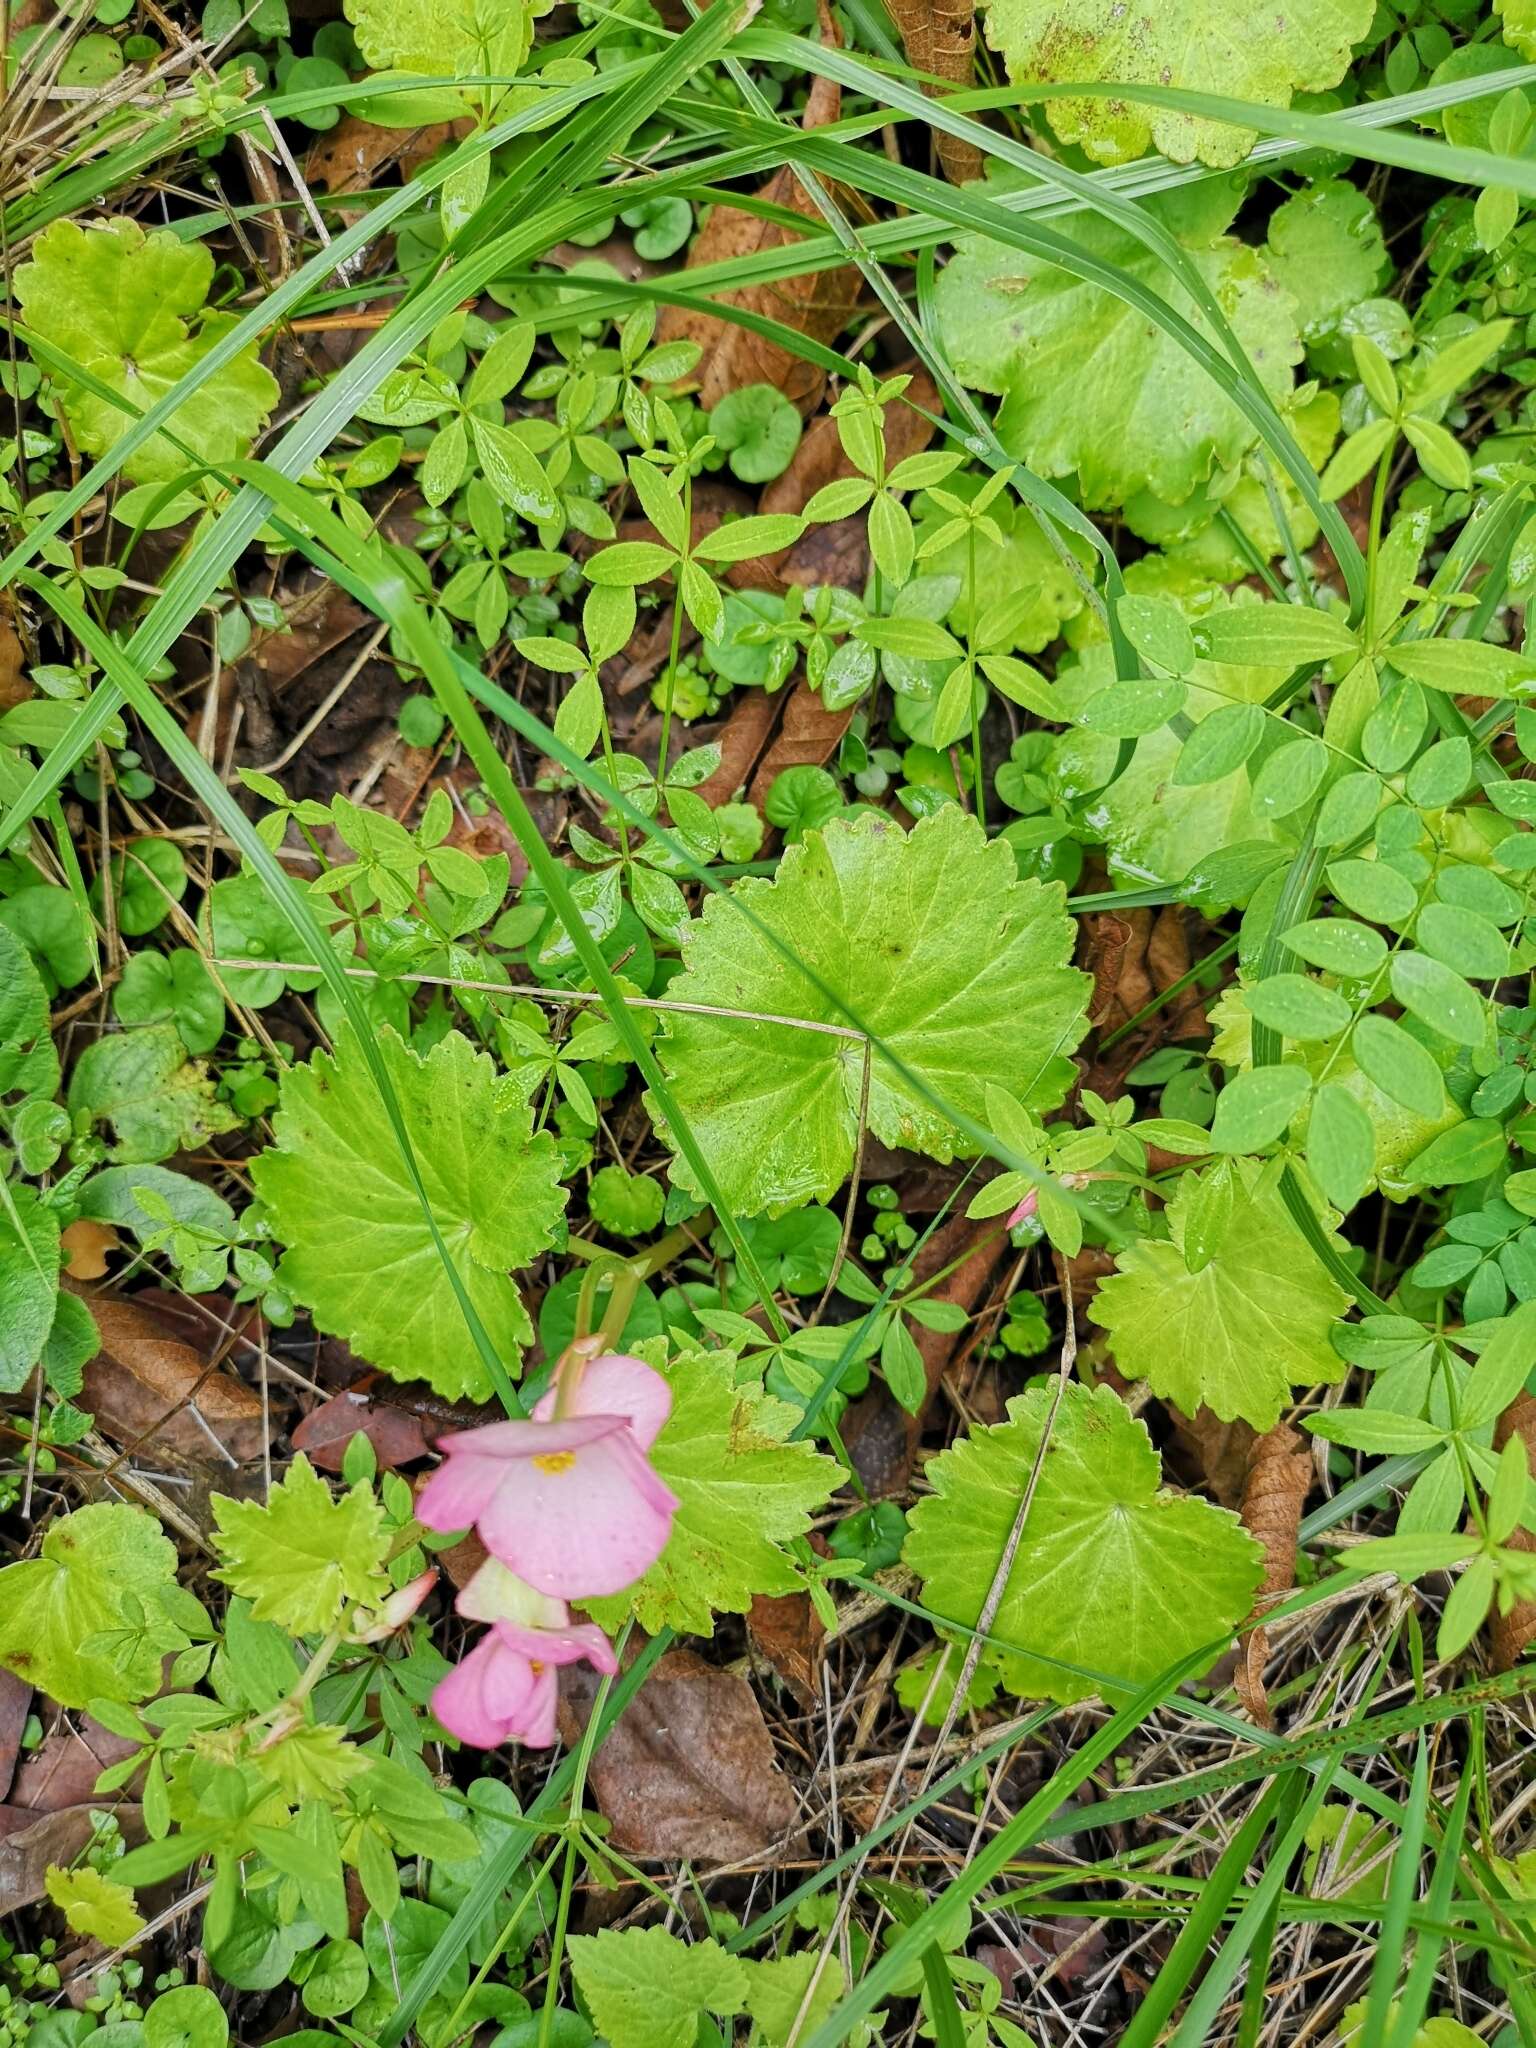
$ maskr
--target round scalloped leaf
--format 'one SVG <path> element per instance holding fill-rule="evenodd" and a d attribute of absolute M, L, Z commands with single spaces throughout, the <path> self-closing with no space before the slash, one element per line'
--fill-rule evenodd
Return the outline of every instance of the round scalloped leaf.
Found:
<path fill-rule="evenodd" d="M 1262 1575 L 1262 1552 L 1233 1513 L 1160 1488 L 1160 1462 L 1146 1428 L 1111 1390 L 1063 1386 L 1019 1546 L 991 1630 L 995 1642 L 989 1652 L 1016 1693 L 1072 1703 L 1110 1688 L 1138 1688 L 1205 1644 L 1220 1645 L 1248 1611 Z M 975 1626 L 1035 1466 L 1055 1391 L 1041 1386 L 1008 1403 L 1008 1421 L 972 1431 L 926 1467 L 934 1491 L 913 1509 L 903 1558 L 924 1581 L 923 1600 L 938 1622 Z"/>
<path fill-rule="evenodd" d="M 935 303 L 943 341 L 957 374 L 971 387 L 1003 396 L 996 426 L 1005 447 L 1043 477 L 1076 476 L 1081 503 L 1090 508 L 1117 506 L 1144 489 L 1170 504 L 1181 504 L 1219 468 L 1232 468 L 1255 441 L 1257 431 L 1180 341 L 1106 289 L 986 237 L 964 236 L 937 281 Z M 1301 357 L 1294 303 L 1256 250 L 1227 235 L 1202 235 L 1187 254 L 1217 298 L 1268 393 L 1279 403 L 1292 389 L 1292 366 Z M 1164 262 L 1111 220 L 1081 214 L 1071 232 L 1086 253 L 1121 270 L 1199 329 L 1203 323 L 1186 291 L 1172 282 Z"/>
<path fill-rule="evenodd" d="M 400 1379 L 425 1379 L 446 1398 L 484 1399 L 493 1391 L 406 1168 L 367 1061 L 349 1028 L 338 1037 L 335 1059 L 322 1054 L 285 1074 L 273 1123 L 277 1143 L 253 1161 L 252 1178 L 286 1250 L 280 1264 L 280 1282 L 312 1312 L 317 1328 L 342 1337 L 361 1355 Z M 397 1099 L 446 1251 L 503 1362 L 512 1370 L 533 1330 L 509 1269 L 524 1267 L 552 1245 L 565 1201 L 555 1143 L 548 1134 L 532 1135 L 531 1118 L 515 1084 L 458 1032 L 449 1033 L 423 1058 L 387 1029 L 375 1041 Z"/>
<path fill-rule="evenodd" d="M 43 1538 L 40 1555 L 0 1571 L 0 1663 L 64 1707 L 82 1708 L 94 1699 L 141 1701 L 160 1688 L 164 1652 L 186 1646 L 187 1637 L 157 1613 L 157 1590 L 175 1583 L 177 1553 L 152 1516 L 138 1507 L 99 1502 L 57 1519 Z"/>
<path fill-rule="evenodd" d="M 28 328 L 141 413 L 165 396 L 237 323 L 233 314 L 202 312 L 213 272 L 212 254 L 200 243 L 184 241 L 166 229 L 146 234 L 134 221 L 120 218 L 88 228 L 58 220 L 33 244 L 32 258 L 15 273 L 15 292 Z M 197 457 L 222 466 L 244 453 L 278 401 L 278 385 L 258 359 L 257 343 L 250 343 L 178 404 L 174 434 Z M 134 424 L 130 415 L 40 357 L 58 389 L 78 444 L 93 456 L 108 450 Z M 163 434 L 156 434 L 125 459 L 123 473 L 138 481 L 158 481 L 186 475 L 189 458 Z"/>
<path fill-rule="evenodd" d="M 1088 1312 L 1108 1333 L 1116 1364 L 1125 1377 L 1146 1380 L 1155 1394 L 1191 1417 L 1203 1405 L 1225 1422 L 1240 1418 L 1262 1432 L 1275 1426 L 1295 1387 L 1337 1382 L 1348 1369 L 1329 1344 L 1330 1329 L 1349 1307 L 1349 1298 L 1311 1250 L 1275 1189 L 1255 1193 L 1262 1170 L 1256 1162 L 1236 1161 L 1240 1190 L 1212 1256 L 1193 1273 L 1185 1262 L 1186 1231 L 1202 1177 L 1186 1173 L 1166 1210 L 1170 1239 L 1138 1239 L 1119 1255 L 1118 1271 L 1103 1282 Z"/>
<path fill-rule="evenodd" d="M 1013 82 L 1096 82 L 1158 85 L 1288 108 L 1296 91 L 1321 91 L 1338 83 L 1348 67 L 1354 44 L 1365 36 L 1373 19 L 1373 0 L 1297 0 L 1279 11 L 1266 0 L 1164 0 L 1161 6 L 1127 7 L 1122 0 L 991 0 L 986 17 L 988 41 L 1003 53 Z M 1109 97 L 1053 97 L 1043 103 L 1051 125 L 1062 141 L 1079 144 L 1096 163 L 1127 163 L 1153 147 L 1175 162 L 1234 165 L 1247 155 L 1256 138 L 1252 132 L 1200 115 Z"/>
<path fill-rule="evenodd" d="M 675 1098 L 735 1212 L 773 1214 L 833 1195 L 852 1169 L 858 1135 L 864 1053 L 860 1041 L 827 1029 L 857 1022 L 883 1043 L 871 1056 L 868 1126 L 881 1141 L 951 1160 L 966 1144 L 940 1103 L 985 1123 L 985 1086 L 991 1081 L 1039 1110 L 1059 1105 L 1071 1080 L 1069 1055 L 1084 1034 L 1089 978 L 1070 967 L 1074 934 L 1060 885 L 1019 880 L 1011 849 L 954 806 L 945 806 L 906 834 L 892 818 L 870 814 L 832 822 L 786 852 L 774 881 L 752 879 L 711 900 L 683 936 L 684 971 L 670 984 L 669 997 L 731 1015 L 670 1014 L 658 1046 Z M 680 1159 L 673 1179 L 700 1194 Z M 782 1018 L 804 1019 L 822 1029 L 801 1029 Z"/>

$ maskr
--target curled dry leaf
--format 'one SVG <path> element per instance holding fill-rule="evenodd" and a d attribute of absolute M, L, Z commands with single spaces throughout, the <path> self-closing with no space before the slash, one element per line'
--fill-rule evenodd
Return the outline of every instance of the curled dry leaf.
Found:
<path fill-rule="evenodd" d="M 711 1862 L 747 1862 L 780 1854 L 799 1821 L 795 1792 L 776 1764 L 772 1740 L 752 1689 L 743 1678 L 712 1665 L 690 1649 L 668 1651 L 594 1756 L 589 1783 L 598 1805 L 611 1822 L 614 1847 L 643 1859 L 685 1858 Z M 561 1671 L 560 1732 L 567 1745 L 580 1741 L 600 1680 L 585 1667 L 570 1666 Z"/>
<path fill-rule="evenodd" d="M 1513 1606 L 1508 1614 L 1492 1613 L 1491 1632 L 1492 1663 L 1496 1671 L 1510 1670 L 1536 1638 L 1536 1602 L 1521 1602 Z M 1531 1473 L 1536 1477 L 1536 1400 L 1522 1392 L 1504 1412 L 1495 1428 L 1495 1447 L 1501 1449 L 1515 1435 L 1524 1442 Z M 1524 1551 L 1536 1550 L 1536 1535 L 1521 1525 L 1508 1538 L 1508 1548 Z"/>
<path fill-rule="evenodd" d="M 780 698 L 761 689 L 754 688 L 736 691 L 731 713 L 714 737 L 720 748 L 720 764 L 698 788 L 699 797 L 713 808 L 731 799 L 738 790 L 744 790 L 774 727 L 780 707 Z"/>
<path fill-rule="evenodd" d="M 975 14 L 974 0 L 888 0 L 888 10 L 901 36 L 909 63 L 915 68 L 961 90 L 974 84 Z M 960 185 L 983 175 L 984 155 L 977 145 L 935 129 L 934 142 L 941 167 L 949 181 Z M 933 96 L 937 88 L 924 84 L 924 91 Z"/>
<path fill-rule="evenodd" d="M 1298 1537 L 1302 1512 L 1313 1477 L 1313 1458 L 1307 1440 L 1285 1423 L 1258 1436 L 1251 1449 L 1240 1511 L 1243 1524 L 1261 1545 L 1264 1559 L 1264 1575 L 1253 1610 L 1259 1615 L 1294 1585 Z M 1268 1727 L 1272 1721 L 1264 1686 L 1264 1668 L 1267 1657 L 1267 1633 L 1261 1621 L 1241 1639 L 1234 1681 L 1239 1698 L 1257 1724 Z"/>
<path fill-rule="evenodd" d="M 8 618 L 0 615 L 0 713 L 26 700 L 33 694 L 33 686 L 24 674 L 25 652 L 22 642 L 14 626 Z"/>
<path fill-rule="evenodd" d="M 1258 1435 L 1251 1425 L 1239 1418 L 1227 1423 L 1202 1406 L 1189 1418 L 1176 1409 L 1169 1409 L 1175 1449 L 1190 1469 L 1181 1475 L 1190 1485 L 1205 1484 L 1219 1505 L 1235 1511 L 1240 1508 L 1248 1479 L 1250 1457 Z"/>
<path fill-rule="evenodd" d="M 153 1442 L 156 1449 L 195 1464 L 223 1464 L 215 1445 L 220 1445 L 237 1464 L 260 1457 L 265 1438 L 261 1402 L 254 1389 L 217 1367 L 142 1301 L 99 1293 L 86 1296 L 101 1337 L 101 1350 L 86 1367 L 80 1403 L 94 1415 L 102 1432 L 121 1445 Z"/>
<path fill-rule="evenodd" d="M 825 1628 L 806 1593 L 794 1592 L 778 1596 L 760 1595 L 754 1597 L 746 1622 L 752 1645 L 780 1677 L 797 1700 L 806 1706 L 816 1698 L 825 1642 Z"/>
<path fill-rule="evenodd" d="M 1192 962 L 1185 914 L 1179 906 L 1168 906 L 1156 912 L 1146 909 L 1092 914 L 1081 919 L 1084 935 L 1079 961 L 1093 976 L 1094 990 L 1089 1017 L 1102 1038 L 1119 1031 L 1188 972 Z M 1203 1039 L 1210 1034 L 1201 991 L 1191 987 L 1157 1009 L 1145 1023 L 1092 1062 L 1084 1082 L 1109 1100 L 1119 1094 L 1129 1069 L 1163 1042 Z"/>
<path fill-rule="evenodd" d="M 358 1389 L 348 1389 L 316 1407 L 293 1430 L 291 1439 L 294 1450 L 304 1452 L 319 1469 L 340 1473 L 348 1444 L 356 1434 L 362 1434 L 371 1442 L 380 1468 L 393 1470 L 427 1455 L 428 1444 L 420 1419 L 414 1413 L 386 1402 L 375 1402 Z"/>
<path fill-rule="evenodd" d="M 699 343 L 704 352 L 698 369 L 700 403 L 709 411 L 728 393 L 750 384 L 767 383 L 780 390 L 807 416 L 817 408 L 824 386 L 826 373 L 790 350 L 746 328 L 690 308 L 666 308 L 658 327 L 660 340 L 688 339 Z M 840 265 L 721 295 L 727 302 L 797 330 L 815 342 L 830 344 L 850 320 L 858 300 L 859 278 L 852 266 Z M 736 208 L 717 205 L 689 251 L 688 269 L 737 260 L 794 243 L 798 239 L 782 226 Z M 776 172 L 757 195 L 764 203 L 813 219 L 820 218 L 790 165 Z M 840 87 L 817 77 L 809 92 L 801 126 L 809 132 L 839 119 L 841 107 Z M 822 40 L 837 45 L 841 39 L 824 0 L 820 8 Z"/>

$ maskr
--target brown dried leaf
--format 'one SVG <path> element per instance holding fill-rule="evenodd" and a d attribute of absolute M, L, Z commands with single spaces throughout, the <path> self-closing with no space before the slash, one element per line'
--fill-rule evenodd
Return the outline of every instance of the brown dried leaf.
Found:
<path fill-rule="evenodd" d="M 1302 1512 L 1313 1478 L 1313 1461 L 1308 1441 L 1283 1422 L 1257 1438 L 1251 1450 L 1241 1506 L 1241 1521 L 1263 1548 L 1264 1577 L 1254 1603 L 1254 1613 L 1262 1613 L 1294 1585 L 1298 1537 Z M 1261 1621 L 1242 1638 L 1234 1680 L 1238 1696 L 1254 1721 L 1265 1728 L 1273 1724 L 1264 1687 L 1264 1669 L 1268 1654 L 1267 1633 Z"/>
<path fill-rule="evenodd" d="M 962 90 L 974 85 L 975 11 L 974 0 L 887 0 L 888 10 L 902 38 L 908 61 L 917 71 L 928 73 Z M 977 145 L 936 130 L 933 139 L 942 169 L 949 180 L 959 185 L 982 176 L 984 166 L 983 153 Z M 924 83 L 924 90 L 932 97 L 936 89 Z"/>
<path fill-rule="evenodd" d="M 354 1435 L 363 1434 L 373 1446 L 380 1468 L 392 1470 L 426 1456 L 429 1446 L 418 1416 L 388 1403 L 374 1403 L 366 1394 L 350 1388 L 321 1404 L 304 1417 L 290 1435 L 294 1450 L 304 1452 L 316 1466 L 329 1472 L 341 1472 L 347 1446 Z"/>
<path fill-rule="evenodd" d="M 1494 1670 L 1509 1671 L 1536 1637 L 1536 1602 L 1521 1602 L 1512 1607 L 1508 1614 L 1500 1614 L 1495 1607 L 1491 1623 L 1491 1650 Z M 1495 1447 L 1500 1450 L 1515 1435 L 1524 1442 L 1531 1473 L 1536 1477 L 1536 1400 L 1522 1392 L 1505 1411 L 1495 1428 Z M 1521 1525 L 1507 1539 L 1507 1548 L 1523 1551 L 1536 1551 L 1536 1535 Z"/>
<path fill-rule="evenodd" d="M 780 697 L 757 687 L 737 691 L 731 713 L 714 738 L 721 750 L 719 765 L 697 790 L 701 799 L 714 808 L 730 800 L 738 789 L 744 789 L 776 721 L 781 703 Z"/>
<path fill-rule="evenodd" d="M 700 402 L 708 411 L 733 390 L 755 383 L 767 383 L 782 391 L 807 417 L 818 407 L 826 373 L 789 350 L 745 328 L 690 308 L 663 308 L 657 338 L 696 340 L 704 350 L 698 369 Z M 853 315 L 860 290 L 858 272 L 846 264 L 723 295 L 725 301 L 774 320 L 826 345 L 835 339 Z M 718 204 L 694 242 L 687 262 L 690 269 L 739 259 L 794 243 L 798 238 L 779 225 L 733 207 Z M 776 172 L 757 195 L 763 201 L 811 219 L 820 217 L 788 165 Z M 809 132 L 840 118 L 841 88 L 819 77 L 811 86 L 801 124 Z M 820 8 L 822 40 L 836 47 L 842 41 L 824 0 Z"/>
<path fill-rule="evenodd" d="M 95 1416 L 102 1432 L 124 1446 L 153 1440 L 156 1449 L 195 1464 L 221 1463 L 209 1434 L 240 1464 L 260 1456 L 265 1438 L 260 1397 L 242 1381 L 211 1365 L 203 1353 L 177 1336 L 172 1326 L 139 1300 L 98 1293 L 85 1296 L 101 1335 L 101 1350 L 86 1368 L 81 1403 Z"/>
<path fill-rule="evenodd" d="M 1172 1408 L 1168 1411 L 1175 1438 L 1170 1449 L 1188 1462 L 1187 1484 L 1205 1484 L 1219 1504 L 1230 1510 L 1239 1510 L 1248 1478 L 1250 1457 L 1258 1435 L 1251 1425 L 1240 1419 L 1226 1423 L 1202 1406 L 1191 1418 Z"/>
<path fill-rule="evenodd" d="M 9 1792 L 19 1753 L 20 1741 L 25 1728 L 32 1695 L 32 1686 L 5 1667 L 0 1669 L 0 1800 Z"/>
<path fill-rule="evenodd" d="M 799 1819 L 794 1789 L 776 1765 L 772 1740 L 752 1689 L 743 1678 L 712 1665 L 689 1648 L 667 1651 L 594 1757 L 589 1782 L 596 1801 L 611 1823 L 614 1846 L 635 1857 L 736 1863 L 768 1859 L 781 1854 Z M 585 1667 L 567 1666 L 561 1673 L 560 1732 L 569 1745 L 580 1741 L 599 1682 Z"/>
<path fill-rule="evenodd" d="M 61 1714 L 38 1749 L 19 1767 L 11 1794 L 12 1807 L 39 1813 L 50 1813 L 79 1806 L 92 1798 L 99 1773 L 131 1754 L 140 1745 L 109 1730 L 87 1713 L 70 1716 Z"/>
<path fill-rule="evenodd" d="M 779 731 L 762 756 L 750 782 L 748 800 L 761 810 L 776 777 L 788 768 L 800 765 L 823 765 L 837 749 L 852 720 L 853 710 L 829 711 L 802 678 L 784 700 Z"/>
<path fill-rule="evenodd" d="M 69 1866 L 76 1861 L 91 1839 L 94 1829 L 90 1805 L 78 1805 L 39 1817 L 12 1807 L 0 1807 L 0 1914 L 9 1914 L 46 1897 L 45 1874 L 50 1865 Z M 144 1838 L 142 1811 L 137 1805 L 118 1804 L 112 1808 L 130 1847 Z"/>
<path fill-rule="evenodd" d="M 753 1646 L 780 1676 L 796 1698 L 808 1706 L 816 1697 L 824 1650 L 825 1628 L 806 1593 L 796 1592 L 778 1596 L 756 1595 L 747 1616 L 747 1627 Z"/>
<path fill-rule="evenodd" d="M 25 652 L 21 640 L 9 618 L 0 617 L 0 713 L 32 697 L 33 687 L 24 674 Z"/>
<path fill-rule="evenodd" d="M 407 182 L 416 168 L 434 154 L 445 141 L 467 134 L 472 124 L 465 122 L 431 124 L 412 130 L 382 128 L 354 115 L 345 115 L 335 127 L 323 133 L 311 147 L 305 161 L 305 180 L 312 188 L 318 186 L 334 197 L 370 189 L 382 171 L 398 164 L 402 182 Z"/>
<path fill-rule="evenodd" d="M 1155 913 L 1148 909 L 1098 913 L 1083 917 L 1080 961 L 1095 981 L 1089 1017 L 1101 1036 L 1112 1036 L 1185 975 L 1192 965 L 1186 916 L 1180 906 L 1167 906 Z M 1091 1064 L 1084 1083 L 1109 1099 L 1119 1094 L 1129 1069 L 1164 1042 L 1207 1038 L 1210 1032 L 1201 991 L 1193 986 L 1160 1007 L 1145 1022 Z"/>

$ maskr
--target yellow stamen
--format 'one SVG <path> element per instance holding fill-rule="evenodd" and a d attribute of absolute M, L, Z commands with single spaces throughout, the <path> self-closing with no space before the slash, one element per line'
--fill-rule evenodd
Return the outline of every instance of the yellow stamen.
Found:
<path fill-rule="evenodd" d="M 571 1468 L 575 1462 L 575 1453 L 568 1451 L 534 1455 L 531 1462 L 537 1469 L 550 1474 L 559 1474 Z"/>

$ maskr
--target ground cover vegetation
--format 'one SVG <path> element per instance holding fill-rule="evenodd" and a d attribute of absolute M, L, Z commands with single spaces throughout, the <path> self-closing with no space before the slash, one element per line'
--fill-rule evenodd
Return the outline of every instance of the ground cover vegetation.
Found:
<path fill-rule="evenodd" d="M 1311 0 L 1296 8 L 1093 0 L 289 0 L 24 0 L 5 22 L 0 512 L 0 2037 L 8 2047 L 837 2048 L 1296 2043 L 1441 2048 L 1536 2041 L 1536 1006 L 1536 647 L 1536 16 L 1527 0 Z"/>

